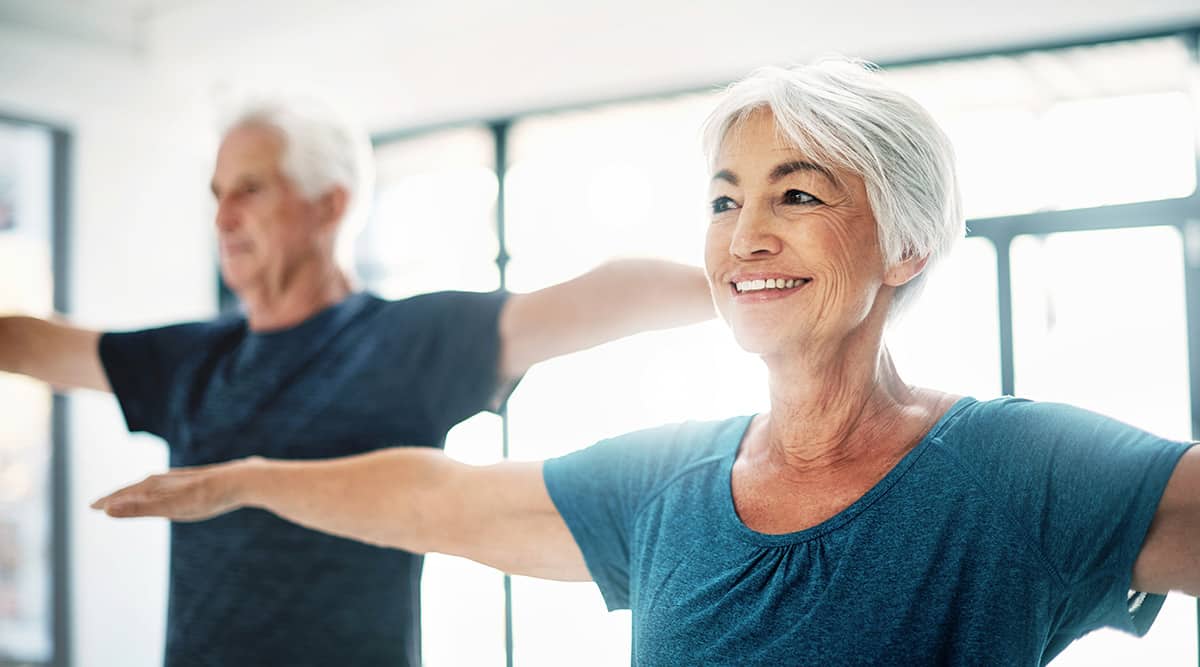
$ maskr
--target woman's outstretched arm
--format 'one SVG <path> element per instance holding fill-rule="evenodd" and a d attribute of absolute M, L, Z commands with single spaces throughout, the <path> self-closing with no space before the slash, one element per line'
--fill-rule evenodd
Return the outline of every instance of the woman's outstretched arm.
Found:
<path fill-rule="evenodd" d="M 309 461 L 285 461 L 254 457 L 201 467 L 180 468 L 152 476 L 94 502 L 92 507 L 115 517 L 161 516 L 176 521 L 199 521 L 242 508 L 260 508 L 306 527 L 364 542 L 421 553 L 439 552 L 468 558 L 510 573 L 559 580 L 586 581 L 591 579 L 579 549 L 550 498 L 542 476 L 542 462 L 509 462 L 479 467 L 455 462 L 438 450 L 422 447 L 397 447 L 349 457 Z"/>

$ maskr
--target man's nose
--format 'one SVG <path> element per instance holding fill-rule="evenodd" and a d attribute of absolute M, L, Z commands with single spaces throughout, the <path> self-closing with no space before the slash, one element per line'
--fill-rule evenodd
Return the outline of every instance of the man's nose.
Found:
<path fill-rule="evenodd" d="M 239 221 L 239 217 L 235 207 L 227 202 L 218 202 L 215 219 L 215 223 L 218 230 L 223 231 L 229 231 L 235 229 L 238 225 Z"/>

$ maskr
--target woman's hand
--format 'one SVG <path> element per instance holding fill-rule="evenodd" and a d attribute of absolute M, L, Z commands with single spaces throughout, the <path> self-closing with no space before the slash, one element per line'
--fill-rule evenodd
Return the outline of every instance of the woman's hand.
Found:
<path fill-rule="evenodd" d="M 184 522 L 201 521 L 244 507 L 240 482 L 243 470 L 264 464 L 264 460 L 258 456 L 205 466 L 177 468 L 162 474 L 152 475 L 139 482 L 123 488 L 92 503 L 91 507 L 118 518 L 157 516 Z"/>

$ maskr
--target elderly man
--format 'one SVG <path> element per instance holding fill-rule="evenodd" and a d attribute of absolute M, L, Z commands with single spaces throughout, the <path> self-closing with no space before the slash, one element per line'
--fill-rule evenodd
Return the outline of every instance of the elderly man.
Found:
<path fill-rule="evenodd" d="M 703 320 L 713 311 L 701 270 L 657 261 L 614 261 L 574 280 L 529 294 L 442 292 L 392 302 L 355 290 L 336 260 L 340 225 L 362 192 L 364 142 L 321 108 L 270 106 L 247 112 L 231 125 L 220 147 L 212 180 L 222 275 L 243 305 L 244 315 L 128 333 L 101 333 L 26 317 L 0 318 L 0 370 L 25 374 L 63 388 L 88 388 L 115 393 L 131 431 L 153 432 L 169 444 L 171 466 L 192 466 L 251 455 L 306 459 L 356 454 L 399 443 L 441 446 L 450 427 L 483 409 L 495 409 L 531 364 L 639 331 Z M 167 665 L 420 665 L 419 582 L 422 556 L 329 536 L 290 524 L 262 510 L 247 510 L 202 523 L 172 525 Z"/>

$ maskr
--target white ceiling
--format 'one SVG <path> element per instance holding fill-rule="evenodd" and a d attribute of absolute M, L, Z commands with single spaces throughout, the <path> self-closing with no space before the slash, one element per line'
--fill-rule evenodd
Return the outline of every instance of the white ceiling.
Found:
<path fill-rule="evenodd" d="M 148 22 L 167 13 L 181 9 L 191 4 L 197 4 L 199 0 L 0 0 L 0 23 L 40 31 L 83 42 L 134 52 L 142 52 L 146 39 L 146 27 Z"/>
<path fill-rule="evenodd" d="M 663 0 L 635 3 L 583 3 L 519 0 L 505 4 L 481 0 L 418 3 L 373 0 L 0 0 L 0 24 L 25 27 L 75 39 L 141 52 L 157 41 L 188 40 L 189 27 L 221 29 L 244 35 L 262 34 L 304 25 L 312 29 L 329 19 L 368 14 L 421 23 L 421 33 L 452 31 L 457 24 L 478 25 L 481 18 L 504 30 L 530 22 L 555 21 L 556 15 L 567 21 L 593 19 L 599 13 L 637 21 L 640 14 L 679 17 L 686 26 L 690 17 L 715 11 L 714 18 L 736 17 L 748 22 L 796 24 L 798 40 L 811 38 L 810 29 L 823 30 L 855 18 L 867 33 L 879 29 L 871 24 L 910 14 L 919 16 L 935 14 L 976 15 L 981 23 L 998 20 L 1003 28 L 1015 16 L 1023 29 L 1005 29 L 1007 41 L 1087 34 L 1091 29 L 1156 28 L 1200 20 L 1200 4 L 1193 0 L 1109 0 L 1046 3 L 1041 0 L 977 0 L 967 3 L 944 0 L 936 2 L 719 2 Z M 940 50 L 937 26 L 895 25 L 909 37 L 930 38 L 927 49 L 932 53 Z M 716 19 L 710 23 L 715 35 L 730 25 Z M 403 40 L 406 31 L 400 28 L 394 36 Z M 713 35 L 696 34 L 696 39 L 711 39 Z"/>
<path fill-rule="evenodd" d="M 731 80 L 762 64 L 801 61 L 832 51 L 882 61 L 1200 25 L 1200 3 L 1195 0 L 835 0 L 606 0 L 602 2 L 559 0 L 189 0 L 0 0 L 0 28 L 48 36 L 60 42 L 120 52 L 160 74 L 165 85 L 202 93 L 209 102 L 224 90 L 300 81 L 347 102 L 372 128 L 407 127 L 462 118 L 486 117 L 521 110 L 701 87 Z"/>

